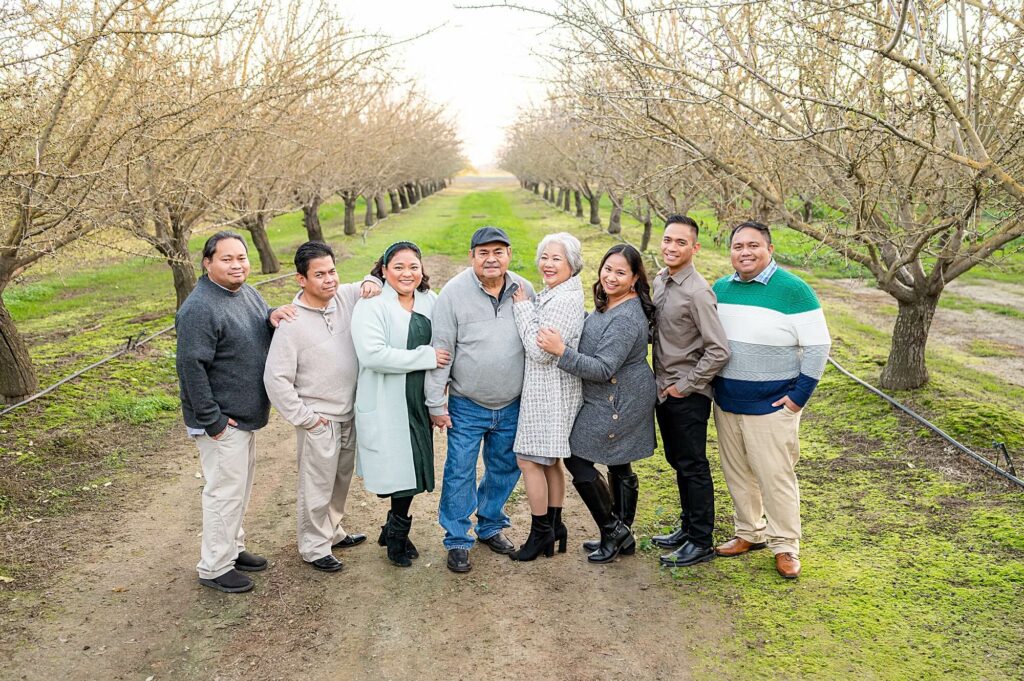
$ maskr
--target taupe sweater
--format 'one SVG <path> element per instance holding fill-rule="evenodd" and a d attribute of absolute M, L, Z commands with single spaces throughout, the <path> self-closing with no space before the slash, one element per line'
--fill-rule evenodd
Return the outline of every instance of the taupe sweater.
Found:
<path fill-rule="evenodd" d="M 358 366 L 351 335 L 351 317 L 354 306 L 360 297 L 360 283 L 341 284 L 326 309 L 312 308 L 305 303 L 300 292 L 292 302 L 298 309 L 297 318 L 291 322 L 282 322 L 273 337 L 266 363 L 264 381 L 271 403 L 290 424 L 308 429 L 314 427 L 321 416 L 333 421 L 349 421 L 353 416 Z"/>

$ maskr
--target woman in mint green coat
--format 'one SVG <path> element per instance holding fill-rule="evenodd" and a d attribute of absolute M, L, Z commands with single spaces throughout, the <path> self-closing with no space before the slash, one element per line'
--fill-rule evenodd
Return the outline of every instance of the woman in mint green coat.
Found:
<path fill-rule="evenodd" d="M 429 287 L 429 277 L 423 272 L 420 249 L 412 242 L 399 242 L 389 247 L 371 272 L 385 282 L 380 296 L 357 302 L 352 317 L 352 336 L 359 364 L 355 413 L 357 441 L 357 474 L 361 476 L 368 491 L 391 499 L 391 509 L 378 542 L 387 547 L 387 557 L 396 565 L 407 567 L 418 554 L 408 538 L 412 518 L 409 512 L 414 495 L 434 488 L 433 451 L 431 426 L 423 391 L 425 371 L 447 365 L 451 358 L 447 351 L 430 347 L 431 315 L 436 297 Z"/>

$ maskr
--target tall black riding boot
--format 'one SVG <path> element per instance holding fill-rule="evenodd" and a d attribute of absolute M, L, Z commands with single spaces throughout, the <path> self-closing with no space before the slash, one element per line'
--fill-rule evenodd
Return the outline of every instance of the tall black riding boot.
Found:
<path fill-rule="evenodd" d="M 631 529 L 634 521 L 638 499 L 639 485 L 638 475 L 634 474 L 626 476 L 620 476 L 609 470 L 609 480 L 613 498 L 612 513 Z M 600 540 L 592 540 L 583 543 L 585 549 L 592 552 L 600 548 Z M 635 540 L 619 550 L 624 555 L 634 555 L 636 548 Z"/>
<path fill-rule="evenodd" d="M 551 557 L 554 553 L 555 536 L 549 514 L 545 513 L 544 515 L 532 515 L 531 529 L 526 542 L 516 551 L 509 554 L 511 559 L 517 561 L 531 561 L 535 559 L 542 553 L 547 557 Z"/>
<path fill-rule="evenodd" d="M 386 526 L 385 537 L 388 559 L 397 566 L 408 567 L 412 565 L 407 549 L 408 536 L 411 528 L 412 516 L 402 516 L 392 513 Z"/>
<path fill-rule="evenodd" d="M 631 531 L 612 512 L 612 494 L 605 479 L 599 475 L 595 480 L 586 482 L 573 480 L 573 484 L 601 531 L 600 545 L 597 550 L 588 555 L 588 561 L 595 563 L 606 563 L 612 561 L 625 546 L 635 543 Z"/>

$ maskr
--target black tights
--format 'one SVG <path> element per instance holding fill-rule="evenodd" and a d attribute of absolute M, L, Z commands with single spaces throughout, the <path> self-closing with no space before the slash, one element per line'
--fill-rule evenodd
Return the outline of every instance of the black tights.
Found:
<path fill-rule="evenodd" d="M 402 517 L 408 517 L 413 499 L 415 495 L 408 495 L 410 496 L 397 497 L 391 496 L 391 510 L 393 514 Z"/>
<path fill-rule="evenodd" d="M 594 462 L 575 456 L 571 456 L 563 461 L 565 466 L 572 476 L 574 482 L 591 482 L 597 479 L 598 473 Z M 632 474 L 632 470 L 630 463 L 608 466 L 609 472 L 614 475 L 620 477 L 628 476 Z"/>

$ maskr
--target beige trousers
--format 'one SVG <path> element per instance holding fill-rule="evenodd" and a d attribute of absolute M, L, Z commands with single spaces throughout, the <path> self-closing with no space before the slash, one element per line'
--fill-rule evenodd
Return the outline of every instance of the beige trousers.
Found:
<path fill-rule="evenodd" d="M 311 562 L 331 554 L 331 546 L 348 536 L 341 525 L 345 504 L 353 475 L 356 447 L 354 420 L 343 422 L 328 421 L 326 425 L 312 429 L 296 428 L 298 471 L 296 509 L 298 550 L 303 560 Z"/>
<path fill-rule="evenodd" d="M 255 467 L 255 433 L 228 426 L 218 441 L 207 435 L 196 436 L 205 483 L 202 494 L 202 512 L 203 518 L 201 556 L 196 568 L 201 579 L 214 579 L 233 569 L 236 557 L 244 548 L 244 533 L 242 522 L 250 497 Z"/>
<path fill-rule="evenodd" d="M 800 413 L 794 413 L 785 408 L 767 415 L 744 415 L 723 411 L 716 403 L 714 411 L 723 473 L 734 504 L 735 535 L 752 543 L 766 542 L 774 554 L 788 552 L 798 555 L 801 532 L 799 490 L 795 469 L 799 456 L 799 433 Z"/>

